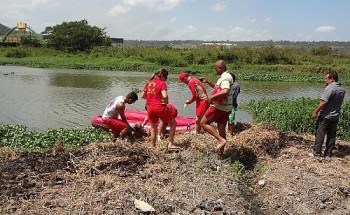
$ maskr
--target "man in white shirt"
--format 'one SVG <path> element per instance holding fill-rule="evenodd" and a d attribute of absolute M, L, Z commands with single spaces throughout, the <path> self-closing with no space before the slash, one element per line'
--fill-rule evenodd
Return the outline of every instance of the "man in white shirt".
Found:
<path fill-rule="evenodd" d="M 124 111 L 125 113 L 125 103 L 130 104 L 132 104 L 139 99 L 135 92 L 130 92 L 126 97 L 124 96 L 119 96 L 111 100 L 107 106 L 102 116 L 102 123 L 108 127 L 109 127 L 112 132 L 112 141 L 115 141 L 118 136 L 124 137 L 129 133 L 130 133 L 131 128 L 127 120 Z"/>
<path fill-rule="evenodd" d="M 216 74 L 220 76 L 220 77 L 216 83 L 211 82 L 206 78 L 201 78 L 204 83 L 208 83 L 213 89 L 219 87 L 222 89 L 216 93 L 209 98 L 211 105 L 205 113 L 200 123 L 204 130 L 213 136 L 218 140 L 218 144 L 215 151 L 219 154 L 223 154 L 226 143 L 226 126 L 230 113 L 231 113 L 232 99 L 231 89 L 233 82 L 232 76 L 228 73 L 225 62 L 222 60 L 218 60 L 215 65 Z M 213 122 L 217 122 L 218 132 L 216 130 L 211 124 Z M 218 98 L 224 98 L 222 102 L 214 102 L 221 99 Z"/>

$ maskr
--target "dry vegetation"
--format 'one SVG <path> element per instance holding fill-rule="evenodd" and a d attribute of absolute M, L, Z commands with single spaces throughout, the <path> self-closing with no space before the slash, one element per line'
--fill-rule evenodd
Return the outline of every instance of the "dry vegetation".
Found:
<path fill-rule="evenodd" d="M 168 153 L 165 149 L 166 142 L 162 141 L 156 149 L 151 149 L 142 141 L 132 143 L 121 141 L 114 143 L 103 143 L 90 145 L 79 150 L 69 151 L 58 145 L 48 153 L 30 153 L 18 152 L 5 148 L 0 149 L 1 158 L 0 169 L 0 214 L 350 214 L 350 144 L 341 142 L 337 146 L 334 157 L 330 159 L 309 157 L 308 153 L 312 150 L 313 137 L 280 132 L 270 126 L 262 125 L 238 124 L 239 131 L 228 143 L 223 157 L 217 156 L 212 150 L 216 144 L 210 135 L 180 134 L 176 136 L 176 142 L 184 149 L 178 153 Z M 145 201 L 154 208 L 155 212 L 143 212 L 134 205 L 134 199 Z"/>

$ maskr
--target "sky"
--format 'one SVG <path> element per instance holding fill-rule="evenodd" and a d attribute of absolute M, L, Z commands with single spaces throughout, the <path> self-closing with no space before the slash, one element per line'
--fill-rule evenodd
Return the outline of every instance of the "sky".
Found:
<path fill-rule="evenodd" d="M 345 0 L 0 0 L 0 23 L 10 28 L 15 27 L 17 22 L 26 22 L 29 27 L 38 33 L 44 31 L 45 27 L 58 25 L 64 22 L 87 20 L 90 25 L 104 28 L 108 36 L 130 40 L 193 40 L 216 41 L 264 41 L 269 40 L 278 41 L 282 40 L 295 41 L 350 41 L 350 0 Z"/>

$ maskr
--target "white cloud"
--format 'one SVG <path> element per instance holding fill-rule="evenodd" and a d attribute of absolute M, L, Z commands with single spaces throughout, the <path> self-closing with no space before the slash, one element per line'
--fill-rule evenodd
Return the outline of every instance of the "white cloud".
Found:
<path fill-rule="evenodd" d="M 212 10 L 217 12 L 225 10 L 227 6 L 225 5 L 227 4 L 221 3 L 217 3 L 213 5 L 211 9 L 212 9 Z"/>
<path fill-rule="evenodd" d="M 264 22 L 269 23 L 273 22 L 272 21 L 271 17 L 266 17 L 264 20 Z"/>
<path fill-rule="evenodd" d="M 183 34 L 187 34 L 196 32 L 198 29 L 192 25 L 188 25 L 186 28 L 182 29 L 179 29 L 175 31 L 178 33 Z"/>
<path fill-rule="evenodd" d="M 192 25 L 189 25 L 184 28 L 176 29 L 173 30 L 170 35 L 176 39 L 185 38 L 194 38 L 192 39 L 198 38 L 198 35 L 202 34 L 198 31 L 201 30 Z"/>
<path fill-rule="evenodd" d="M 121 5 L 117 5 L 115 6 L 107 12 L 107 15 L 110 16 L 115 16 L 120 14 L 124 14 L 129 13 L 127 12 L 131 9 L 129 8 Z"/>
<path fill-rule="evenodd" d="M 173 23 L 177 21 L 177 18 L 173 17 L 170 21 Z"/>
<path fill-rule="evenodd" d="M 180 4 L 183 0 L 124 0 L 123 3 L 125 5 L 133 7 L 140 6 L 145 6 L 151 9 L 163 11 L 170 10 L 174 8 Z"/>
<path fill-rule="evenodd" d="M 324 33 L 331 32 L 337 29 L 333 26 L 320 26 L 316 28 L 315 31 L 317 32 Z"/>
<path fill-rule="evenodd" d="M 45 5 L 53 1 L 51 0 L 32 0 L 32 4 L 37 5 L 45 4 L 43 5 Z"/>
<path fill-rule="evenodd" d="M 232 33 L 241 33 L 245 31 L 244 28 L 242 28 L 238 26 L 233 28 L 230 30 Z"/>
<path fill-rule="evenodd" d="M 256 19 L 249 17 L 246 18 L 249 22 L 254 23 L 256 22 Z"/>

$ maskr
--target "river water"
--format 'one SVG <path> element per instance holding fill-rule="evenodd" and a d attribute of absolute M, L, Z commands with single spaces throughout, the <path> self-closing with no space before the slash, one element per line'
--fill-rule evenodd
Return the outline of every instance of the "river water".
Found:
<path fill-rule="evenodd" d="M 93 116 L 102 114 L 107 104 L 113 97 L 129 93 L 133 88 L 142 89 L 144 84 L 151 75 L 151 73 L 115 71 L 95 71 L 29 68 L 16 66 L 0 66 L 0 123 L 7 124 L 18 124 L 27 126 L 31 130 L 44 131 L 50 128 L 84 128 L 90 125 L 90 121 Z M 257 100 L 263 98 L 295 98 L 304 97 L 319 98 L 324 88 L 324 84 L 311 83 L 245 82 L 239 82 L 241 86 L 241 92 L 238 98 L 238 104 L 245 104 L 252 100 Z M 170 99 L 170 102 L 176 105 L 181 116 L 193 117 L 195 105 L 193 104 L 183 109 L 183 102 L 190 97 L 190 92 L 187 86 L 177 82 L 177 74 L 170 74 L 167 81 Z M 238 121 L 242 121 L 246 122 L 253 121 L 251 115 L 243 110 L 238 110 L 236 117 Z M 137 102 L 131 105 L 127 105 L 128 109 L 144 110 L 145 100 L 140 97 Z M 215 80 L 215 75 L 210 79 Z M 207 89 L 211 92 L 209 85 Z"/>

